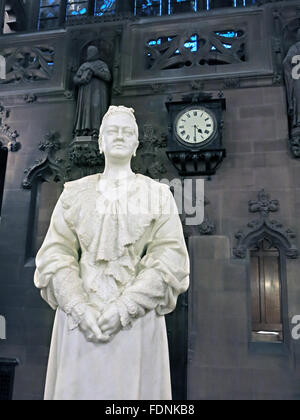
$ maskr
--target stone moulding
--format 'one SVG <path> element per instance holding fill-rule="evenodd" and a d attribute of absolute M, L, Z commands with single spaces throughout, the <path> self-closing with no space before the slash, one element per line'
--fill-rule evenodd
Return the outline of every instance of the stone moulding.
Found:
<path fill-rule="evenodd" d="M 55 153 L 59 150 L 61 146 L 59 141 L 60 135 L 55 132 L 50 132 L 45 136 L 44 141 L 40 143 L 39 150 L 45 153 L 45 156 L 35 161 L 35 163 L 29 168 L 24 171 L 25 177 L 22 183 L 22 187 L 25 189 L 32 189 L 33 184 L 36 179 L 45 180 L 47 179 L 47 174 L 55 175 L 54 181 L 57 182 L 66 180 L 66 175 L 65 170 L 62 165 L 63 161 L 61 159 L 55 158 Z"/>
<path fill-rule="evenodd" d="M 291 229 L 287 229 L 281 222 L 269 219 L 269 213 L 279 211 L 279 200 L 270 200 L 269 194 L 268 196 L 263 189 L 258 195 L 258 201 L 249 201 L 249 212 L 253 213 L 260 212 L 260 218 L 249 222 L 246 228 L 236 233 L 237 244 L 233 250 L 233 253 L 236 258 L 243 259 L 247 257 L 248 250 L 257 244 L 261 240 L 264 238 L 268 239 L 275 247 L 284 252 L 287 258 L 294 259 L 299 258 L 299 251 L 297 247 L 293 242 L 297 235 Z"/>

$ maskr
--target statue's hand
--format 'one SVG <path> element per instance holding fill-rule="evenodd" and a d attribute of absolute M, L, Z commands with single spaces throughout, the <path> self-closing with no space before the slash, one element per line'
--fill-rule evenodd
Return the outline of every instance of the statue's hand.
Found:
<path fill-rule="evenodd" d="M 105 334 L 103 334 L 97 323 L 97 319 L 99 316 L 99 312 L 96 310 L 87 305 L 85 311 L 85 312 L 79 325 L 80 330 L 82 331 L 88 341 L 97 343 L 100 342 L 106 342 L 109 340 L 109 336 Z"/>
<path fill-rule="evenodd" d="M 82 74 L 81 80 L 83 84 L 88 84 L 91 80 L 93 75 L 93 71 L 90 69 L 86 69 L 88 70 L 84 71 L 83 76 Z"/>
<path fill-rule="evenodd" d="M 111 336 L 115 334 L 121 329 L 122 325 L 121 326 L 120 316 L 117 309 L 115 305 L 110 305 L 104 312 L 100 318 L 98 320 L 98 325 L 103 333 L 103 334 Z"/>

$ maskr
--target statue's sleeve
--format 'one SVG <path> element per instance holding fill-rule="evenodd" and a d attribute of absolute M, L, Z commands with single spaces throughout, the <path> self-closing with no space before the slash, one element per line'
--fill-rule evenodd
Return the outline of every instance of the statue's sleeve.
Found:
<path fill-rule="evenodd" d="M 36 257 L 36 269 L 34 277 L 35 286 L 41 290 L 41 294 L 44 300 L 54 309 L 60 307 L 67 315 L 71 315 L 72 310 L 75 306 L 79 307 L 88 303 L 88 298 L 83 288 L 80 276 L 79 259 L 80 247 L 78 239 L 76 234 L 66 222 L 62 202 L 64 195 L 64 191 L 53 212 L 48 231 L 42 246 L 39 251 Z M 81 319 L 78 311 L 76 311 L 77 315 L 68 316 L 69 325 L 71 329 L 76 328 L 79 324 Z"/>
<path fill-rule="evenodd" d="M 178 213 L 176 203 L 168 187 L 166 190 L 166 199 L 163 206 L 162 213 L 155 223 L 153 229 L 152 241 L 148 244 L 145 256 L 140 261 L 138 274 L 134 283 L 126 288 L 116 303 L 123 328 L 130 328 L 132 324 L 132 319 L 143 316 L 149 311 L 154 309 L 158 315 L 165 315 L 172 312 L 176 306 L 178 296 L 186 291 L 189 285 L 190 263 L 182 226 Z"/>
<path fill-rule="evenodd" d="M 94 75 L 100 79 L 106 82 L 110 82 L 112 77 L 111 78 L 111 73 L 108 66 L 105 62 L 101 61 L 97 61 L 99 62 L 94 63 L 93 68 Z"/>

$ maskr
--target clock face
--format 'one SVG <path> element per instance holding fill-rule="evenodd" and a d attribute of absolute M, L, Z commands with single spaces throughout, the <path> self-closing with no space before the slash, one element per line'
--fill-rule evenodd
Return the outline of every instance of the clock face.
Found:
<path fill-rule="evenodd" d="M 213 114 L 206 109 L 201 107 L 195 107 L 184 111 L 179 114 L 176 121 L 175 126 L 176 134 L 181 141 L 188 145 L 194 145 L 198 146 L 203 144 L 207 142 L 212 138 L 215 133 L 217 127 L 215 118 Z"/>

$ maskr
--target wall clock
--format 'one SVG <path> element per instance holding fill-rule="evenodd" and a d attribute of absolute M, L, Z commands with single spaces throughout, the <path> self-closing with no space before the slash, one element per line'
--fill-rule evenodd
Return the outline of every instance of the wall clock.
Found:
<path fill-rule="evenodd" d="M 181 176 L 206 175 L 214 175 L 216 171 L 226 156 L 226 151 L 223 147 L 223 113 L 226 108 L 226 101 L 224 98 L 216 99 L 210 99 L 205 100 L 192 103 L 188 101 L 168 102 L 166 105 L 168 110 L 169 120 L 169 130 L 167 155 Z"/>
<path fill-rule="evenodd" d="M 179 142 L 188 147 L 197 148 L 201 148 L 210 143 L 215 136 L 218 130 L 218 123 L 215 114 L 210 110 L 202 106 L 192 106 L 180 111 L 176 118 L 174 126 L 175 134 Z"/>

